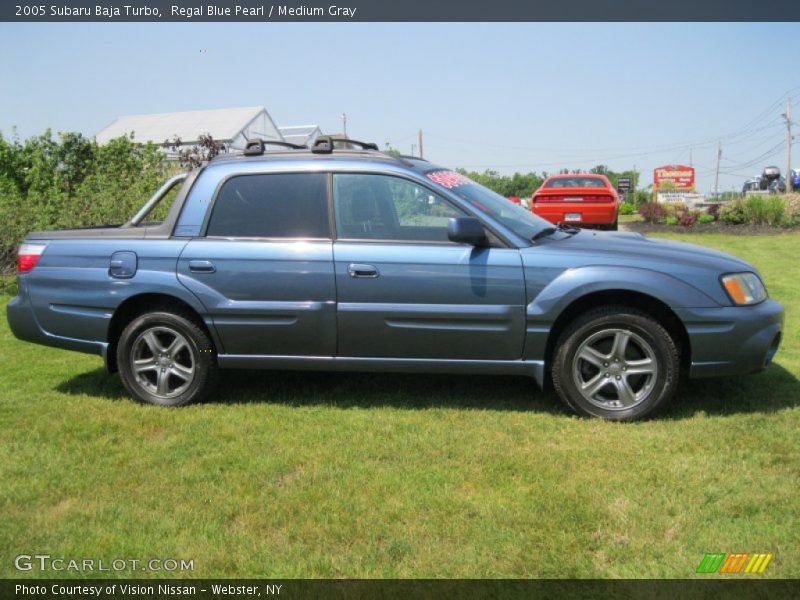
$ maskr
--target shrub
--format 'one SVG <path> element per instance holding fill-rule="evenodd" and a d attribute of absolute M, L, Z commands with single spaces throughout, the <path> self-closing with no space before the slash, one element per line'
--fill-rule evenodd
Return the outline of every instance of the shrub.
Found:
<path fill-rule="evenodd" d="M 800 226 L 800 194 L 789 194 L 784 197 L 785 203 L 785 224 L 791 226 Z"/>
<path fill-rule="evenodd" d="M 631 215 L 635 213 L 635 207 L 630 203 L 624 202 L 619 204 L 619 215 Z"/>
<path fill-rule="evenodd" d="M 667 216 L 667 212 L 661 204 L 656 202 L 648 202 L 640 207 L 638 211 L 644 220 L 649 223 L 655 223 Z"/>
<path fill-rule="evenodd" d="M 0 296 L 14 296 L 18 294 L 18 288 L 17 281 L 16 277 L 8 276 L 0 276 Z"/>
<path fill-rule="evenodd" d="M 32 227 L 32 216 L 26 208 L 24 198 L 13 181 L 4 175 L 0 173 L 0 272 L 10 271 L 15 262 L 17 249 L 20 241 Z"/>
<path fill-rule="evenodd" d="M 719 216 L 719 210 L 722 204 L 718 203 L 710 204 L 706 209 L 706 215 L 711 216 L 714 221 L 718 220 Z M 703 221 L 701 218 L 701 222 L 709 222 L 707 221 Z"/>
<path fill-rule="evenodd" d="M 783 198 L 781 196 L 773 195 L 768 196 L 760 195 L 751 195 L 744 200 L 744 211 L 746 222 L 750 224 L 758 225 L 779 226 L 784 223 L 786 210 Z"/>
<path fill-rule="evenodd" d="M 735 199 L 730 201 L 726 204 L 720 207 L 718 212 L 719 220 L 731 224 L 742 224 L 746 222 L 747 218 L 744 207 L 745 203 L 744 199 Z"/>
<path fill-rule="evenodd" d="M 638 209 L 640 207 L 650 201 L 651 195 L 650 193 L 644 190 L 637 190 L 634 196 L 634 207 Z"/>
<path fill-rule="evenodd" d="M 706 212 L 698 216 L 697 221 L 702 224 L 712 223 L 716 221 L 715 216 Z M 717 204 L 713 206 L 718 206 Z"/>
<path fill-rule="evenodd" d="M 698 219 L 698 213 L 686 213 L 679 217 L 678 221 L 681 226 L 686 227 L 693 227 Z"/>
<path fill-rule="evenodd" d="M 128 137 L 121 137 L 101 146 L 79 134 L 63 133 L 54 138 L 48 130 L 43 135 L 20 141 L 16 139 L 7 140 L 0 134 L 0 273 L 13 271 L 16 250 L 28 231 L 124 223 L 178 166 L 165 160 L 155 144 L 138 145 Z M 168 208 L 168 202 L 161 202 L 153 219 L 162 218 Z"/>
<path fill-rule="evenodd" d="M 786 207 L 787 209 L 786 202 L 784 195 L 774 195 L 766 197 L 766 202 L 767 224 L 775 227 L 787 225 Z"/>
<path fill-rule="evenodd" d="M 662 205 L 666 211 L 667 215 L 675 216 L 679 218 L 688 212 L 688 208 L 684 203 L 680 202 L 667 202 Z"/>
<path fill-rule="evenodd" d="M 672 215 L 668 215 L 664 220 L 665 224 L 672 226 L 677 225 L 679 220 L 676 216 Z"/>

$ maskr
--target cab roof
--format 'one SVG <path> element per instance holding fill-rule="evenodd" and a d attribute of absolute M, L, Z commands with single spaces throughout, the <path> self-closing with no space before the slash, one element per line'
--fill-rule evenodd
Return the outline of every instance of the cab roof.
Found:
<path fill-rule="evenodd" d="M 320 162 L 349 163 L 357 162 L 383 167 L 390 165 L 401 170 L 411 170 L 422 174 L 438 167 L 419 157 L 391 154 L 377 150 L 377 146 L 352 140 L 337 139 L 325 150 L 319 152 L 317 143 L 311 148 L 281 144 L 268 148 L 273 143 L 254 140 L 248 143 L 248 149 L 243 154 L 223 155 L 217 156 L 209 162 L 208 167 L 223 164 L 272 164 L 279 163 L 284 166 L 304 164 L 311 162 L 319 164 Z M 348 148 L 334 147 L 338 143 L 363 145 L 367 148 Z M 248 152 L 252 144 L 257 148 Z"/>

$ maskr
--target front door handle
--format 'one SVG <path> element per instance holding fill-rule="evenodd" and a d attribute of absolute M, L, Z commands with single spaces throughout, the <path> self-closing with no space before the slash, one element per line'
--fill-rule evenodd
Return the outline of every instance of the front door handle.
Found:
<path fill-rule="evenodd" d="M 217 270 L 214 265 L 211 261 L 205 260 L 189 260 L 189 271 L 196 273 L 213 273 Z"/>
<path fill-rule="evenodd" d="M 378 269 L 374 265 L 357 263 L 351 263 L 348 268 L 348 273 L 350 277 L 357 278 L 376 278 L 380 275 Z"/>

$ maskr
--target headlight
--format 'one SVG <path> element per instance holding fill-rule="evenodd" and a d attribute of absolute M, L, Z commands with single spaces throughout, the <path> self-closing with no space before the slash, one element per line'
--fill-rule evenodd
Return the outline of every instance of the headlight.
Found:
<path fill-rule="evenodd" d="M 728 295 L 735 305 L 747 305 L 758 304 L 767 298 L 767 291 L 758 276 L 753 273 L 746 272 L 742 273 L 731 274 L 722 276 L 721 281 Z"/>

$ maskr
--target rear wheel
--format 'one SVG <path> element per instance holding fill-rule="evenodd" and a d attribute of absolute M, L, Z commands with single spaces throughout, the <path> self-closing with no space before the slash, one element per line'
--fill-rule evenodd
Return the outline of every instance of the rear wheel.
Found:
<path fill-rule="evenodd" d="M 674 396 L 679 374 L 679 353 L 674 341 L 666 330 L 649 315 L 639 310 L 623 306 L 606 306 L 589 311 L 578 318 L 560 335 L 551 371 L 554 387 L 565 404 L 579 414 L 623 421 L 639 419 L 653 414 L 662 407 Z"/>
<path fill-rule="evenodd" d="M 186 315 L 170 312 L 160 311 L 145 314 L 133 320 L 123 331 L 118 344 L 117 358 L 121 379 L 128 392 L 138 401 L 165 406 L 179 406 L 204 399 L 213 391 L 217 374 L 216 356 L 211 341 L 205 331 Z"/>

